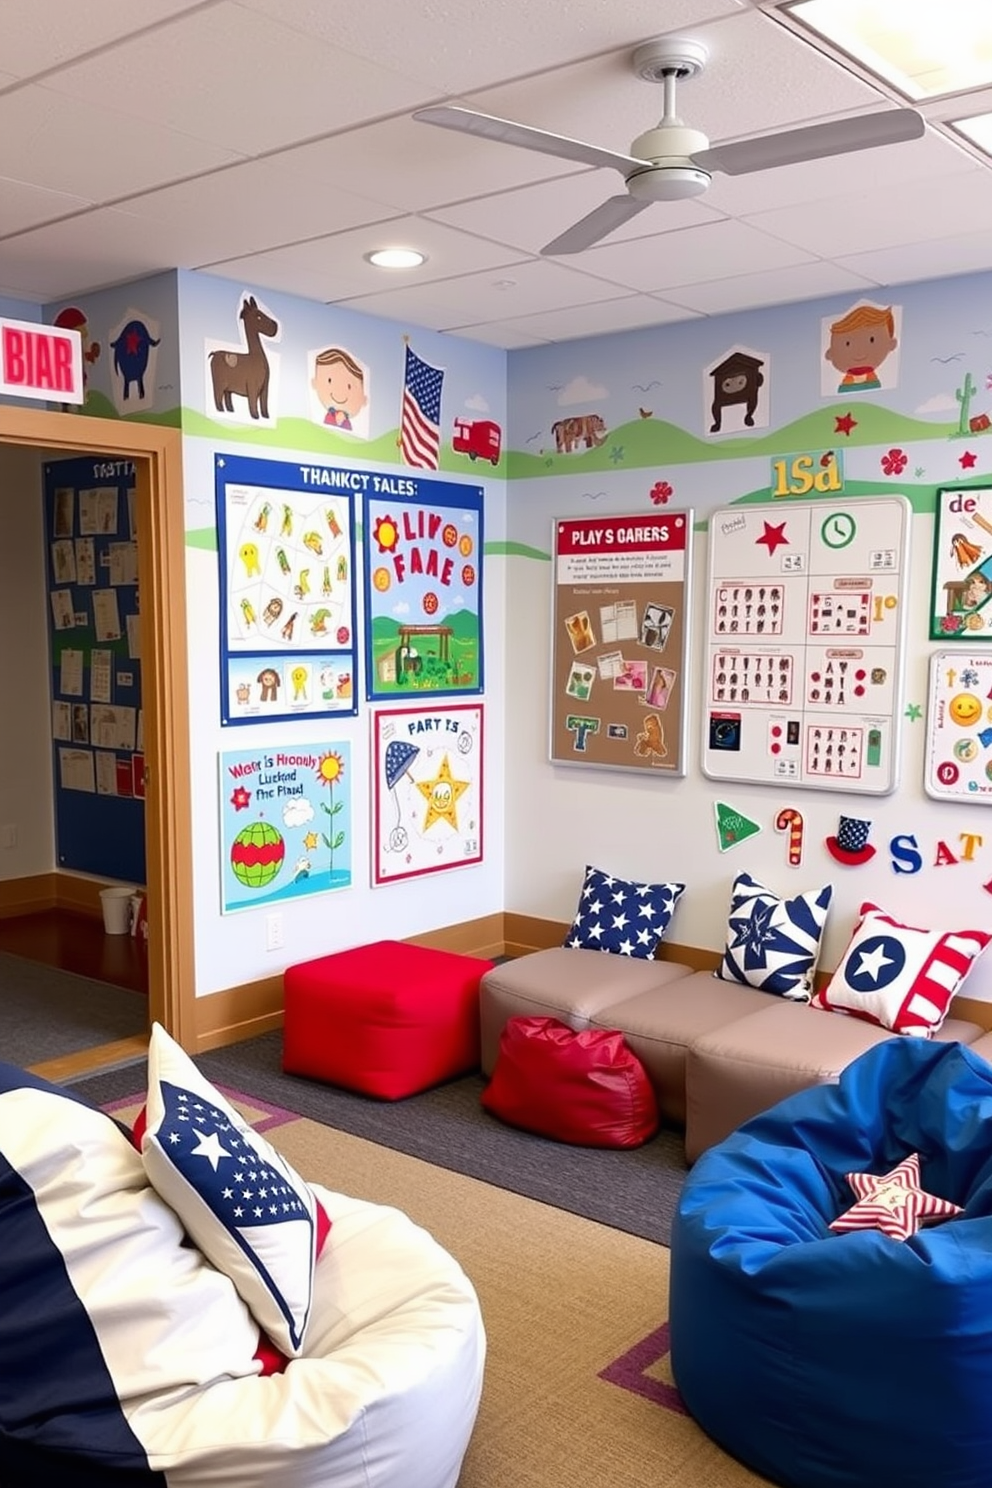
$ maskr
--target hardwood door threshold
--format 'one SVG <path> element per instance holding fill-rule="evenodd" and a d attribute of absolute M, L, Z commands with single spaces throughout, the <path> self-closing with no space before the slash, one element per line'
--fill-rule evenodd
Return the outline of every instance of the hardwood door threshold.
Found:
<path fill-rule="evenodd" d="M 142 1034 L 47 1060 L 27 1067 L 30 1073 L 55 1083 L 111 1065 L 145 1057 L 148 1047 L 148 1035 Z"/>

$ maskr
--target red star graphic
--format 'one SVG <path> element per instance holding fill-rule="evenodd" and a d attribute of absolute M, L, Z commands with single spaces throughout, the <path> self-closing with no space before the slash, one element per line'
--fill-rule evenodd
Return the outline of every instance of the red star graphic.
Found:
<path fill-rule="evenodd" d="M 959 463 L 963 469 L 970 469 L 974 467 L 977 461 L 977 455 L 970 451 L 966 451 L 959 459 Z"/>
<path fill-rule="evenodd" d="M 835 416 L 835 432 L 840 432 L 849 437 L 852 431 L 858 424 L 858 422 L 849 411 L 841 416 Z"/>
<path fill-rule="evenodd" d="M 230 799 L 232 805 L 237 812 L 250 806 L 251 794 L 242 786 L 238 786 L 234 791 Z"/>
<path fill-rule="evenodd" d="M 756 545 L 766 545 L 770 557 L 779 545 L 790 545 L 789 539 L 784 536 L 785 521 L 777 525 L 764 521 L 764 534 L 756 540 Z"/>

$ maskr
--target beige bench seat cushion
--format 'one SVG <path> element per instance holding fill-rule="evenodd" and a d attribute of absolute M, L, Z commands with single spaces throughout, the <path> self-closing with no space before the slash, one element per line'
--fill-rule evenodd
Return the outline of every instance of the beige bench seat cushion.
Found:
<path fill-rule="evenodd" d="M 597 951 L 554 946 L 493 967 L 480 980 L 481 1065 L 484 1074 L 492 1074 L 498 1052 L 500 1036 L 508 1019 L 515 1016 L 548 1016 L 557 1018 L 577 1031 L 587 1027 L 592 1017 L 605 1007 L 688 976 L 690 968 L 675 962 L 635 958 Z"/>
<path fill-rule="evenodd" d="M 845 1067 L 870 1048 L 895 1034 L 856 1018 L 788 1003 L 776 1004 L 700 1036 L 689 1050 L 686 1063 L 686 1158 L 691 1163 L 706 1149 L 722 1140 L 746 1120 L 800 1090 L 816 1084 L 835 1082 Z M 948 1017 L 934 1038 L 972 1044 L 984 1033 L 976 1023 Z"/>
<path fill-rule="evenodd" d="M 715 977 L 711 971 L 701 971 L 650 989 L 601 1009 L 590 1017 L 593 1027 L 622 1030 L 628 1047 L 637 1055 L 647 1070 L 657 1093 L 660 1113 L 665 1120 L 680 1125 L 685 1122 L 685 1069 L 688 1048 L 701 1036 L 734 1021 L 768 1008 L 775 1000 L 768 993 Z"/>

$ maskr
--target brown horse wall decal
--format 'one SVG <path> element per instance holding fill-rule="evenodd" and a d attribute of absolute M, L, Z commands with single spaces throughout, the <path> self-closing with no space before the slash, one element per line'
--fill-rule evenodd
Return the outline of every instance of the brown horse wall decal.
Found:
<path fill-rule="evenodd" d="M 251 418 L 268 418 L 269 363 L 261 340 L 262 336 L 273 337 L 279 334 L 279 323 L 259 307 L 254 296 L 245 296 L 239 315 L 244 328 L 246 351 L 217 350 L 210 353 L 209 361 L 216 411 L 234 412 L 232 397 L 237 396 L 246 397 Z"/>

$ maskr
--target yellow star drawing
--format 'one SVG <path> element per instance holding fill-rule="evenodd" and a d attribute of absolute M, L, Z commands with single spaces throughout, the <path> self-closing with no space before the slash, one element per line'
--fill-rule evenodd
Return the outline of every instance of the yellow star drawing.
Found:
<path fill-rule="evenodd" d="M 319 840 L 319 835 L 312 831 L 305 834 L 303 840 L 304 849 L 308 851 L 313 851 L 318 846 Z"/>
<path fill-rule="evenodd" d="M 446 753 L 437 775 L 433 780 L 416 782 L 418 790 L 422 793 L 428 804 L 423 830 L 428 830 L 436 820 L 447 820 L 456 832 L 458 825 L 456 808 L 458 799 L 468 789 L 470 782 L 453 779 L 448 757 Z"/>

